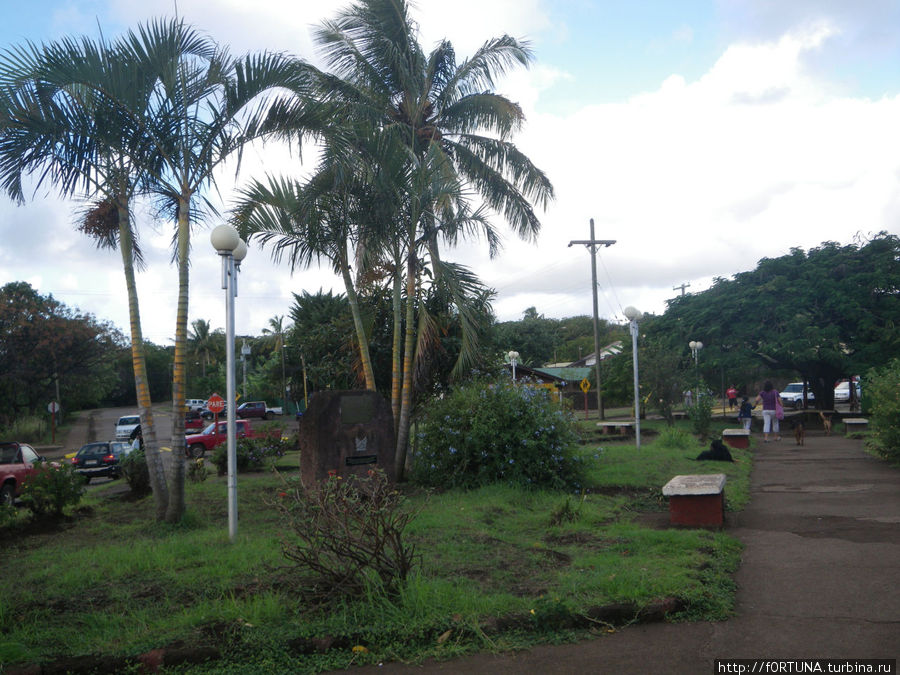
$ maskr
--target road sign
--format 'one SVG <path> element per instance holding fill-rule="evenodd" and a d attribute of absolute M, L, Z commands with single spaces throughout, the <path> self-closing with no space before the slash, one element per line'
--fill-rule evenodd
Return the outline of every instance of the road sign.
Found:
<path fill-rule="evenodd" d="M 54 414 L 58 412 L 60 408 L 58 403 L 55 401 L 51 401 L 48 405 L 47 410 L 52 414 Z"/>
<path fill-rule="evenodd" d="M 580 387 L 585 394 L 590 390 L 590 384 L 589 379 L 585 378 L 580 382 Z"/>
<path fill-rule="evenodd" d="M 212 412 L 216 414 L 220 413 L 224 410 L 225 406 L 225 402 L 223 398 L 217 394 L 214 393 L 212 396 L 210 396 L 207 402 L 207 407 L 211 413 Z"/>

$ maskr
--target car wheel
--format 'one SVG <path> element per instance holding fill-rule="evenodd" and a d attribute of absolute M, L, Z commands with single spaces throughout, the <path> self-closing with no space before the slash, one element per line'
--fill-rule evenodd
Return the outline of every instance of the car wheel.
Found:
<path fill-rule="evenodd" d="M 794 403 L 793 405 L 794 409 L 800 409 L 802 406 L 802 399 L 797 399 Z"/>
<path fill-rule="evenodd" d="M 14 502 L 14 488 L 12 484 L 8 483 L 0 487 L 0 505 L 5 506 L 12 506 Z"/>
<path fill-rule="evenodd" d="M 194 459 L 198 459 L 203 457 L 205 453 L 206 447 L 202 444 L 198 443 L 190 446 L 189 450 L 190 452 L 190 457 Z"/>
<path fill-rule="evenodd" d="M 266 412 L 264 418 L 266 419 L 265 420 L 269 421 L 273 419 L 273 414 L 270 412 Z"/>

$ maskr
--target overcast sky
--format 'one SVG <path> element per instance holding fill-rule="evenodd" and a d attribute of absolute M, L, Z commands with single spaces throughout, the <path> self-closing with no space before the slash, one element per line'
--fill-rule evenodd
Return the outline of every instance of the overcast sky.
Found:
<path fill-rule="evenodd" d="M 558 198 L 542 216 L 543 230 L 538 242 L 521 242 L 507 231 L 500 257 L 489 261 L 483 242 L 473 241 L 445 257 L 470 266 L 498 293 L 494 307 L 499 320 L 518 319 L 530 305 L 549 318 L 591 313 L 590 257 L 585 247 L 567 247 L 571 239 L 588 239 L 590 218 L 595 220 L 597 238 L 617 241 L 598 255 L 601 317 L 622 322 L 625 305 L 660 314 L 683 283 L 691 293 L 707 288 L 713 279 L 753 269 L 759 260 L 829 241 L 849 244 L 883 230 L 900 234 L 900 4 L 897 0 L 648 0 L 419 0 L 414 11 L 426 50 L 441 38 L 451 39 L 461 60 L 488 38 L 506 33 L 531 42 L 537 62 L 499 83 L 498 90 L 524 106 L 528 120 L 514 142 L 552 179 Z M 44 188 L 22 207 L 0 197 L 0 284 L 22 280 L 72 306 L 118 324 L 127 335 L 128 313 L 119 254 L 98 250 L 72 227 L 79 205 L 62 202 Z M 264 49 L 290 52 L 316 62 L 309 28 L 347 4 L 342 0 L 178 0 L 178 13 L 235 53 Z M 83 34 L 112 37 L 144 20 L 174 14 L 173 0 L 1 0 L 4 18 L 0 30 L 0 46 Z M 268 251 L 252 247 L 242 269 L 236 318 L 237 333 L 259 334 L 272 316 L 288 315 L 293 292 L 343 288 L 325 267 L 295 274 L 273 265 Z M 141 212 L 138 224 L 149 267 L 138 279 L 145 337 L 159 345 L 172 344 L 178 275 L 170 260 L 173 225 Z M 211 223 L 198 227 L 193 236 L 190 315 L 224 327 L 224 301 L 218 259 L 208 242 Z M 239 180 L 271 171 L 302 173 L 300 161 L 269 145 L 247 153 Z M 226 176 L 220 181 L 223 210 L 230 204 L 232 181 Z"/>

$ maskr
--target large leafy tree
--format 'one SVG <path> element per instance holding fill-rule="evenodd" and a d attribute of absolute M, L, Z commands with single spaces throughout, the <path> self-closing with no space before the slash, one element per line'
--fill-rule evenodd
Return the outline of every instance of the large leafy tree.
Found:
<path fill-rule="evenodd" d="M 844 246 L 830 241 L 808 251 L 793 248 L 787 256 L 761 260 L 755 270 L 737 274 L 731 279 L 718 279 L 708 291 L 671 300 L 665 315 L 647 324 L 646 330 L 669 343 L 673 349 L 685 351 L 687 340 L 696 339 L 705 343 L 700 361 L 708 381 L 714 381 L 726 362 L 745 364 L 746 369 L 762 366 L 765 373 L 781 373 L 811 382 L 817 406 L 833 407 L 833 387 L 837 380 L 864 372 L 900 355 L 900 335 L 896 329 L 900 319 L 900 238 L 882 232 L 866 241 Z"/>
<path fill-rule="evenodd" d="M 316 37 L 331 72 L 320 74 L 321 94 L 350 107 L 349 119 L 366 120 L 392 143 L 401 143 L 410 157 L 403 184 L 396 186 L 404 211 L 395 226 L 395 244 L 387 249 L 399 271 L 401 255 L 405 256 L 405 301 L 402 369 L 395 366 L 394 401 L 399 393 L 397 420 L 397 467 L 404 467 L 414 392 L 414 364 L 418 339 L 416 312 L 422 266 L 420 246 L 427 248 L 432 263 L 439 262 L 438 241 L 454 244 L 459 237 L 482 231 L 492 242 L 494 238 L 479 210 L 468 214 L 462 201 L 454 197 L 467 189 L 480 197 L 488 208 L 502 215 L 516 233 L 525 238 L 535 237 L 541 226 L 531 204 L 543 205 L 554 196 L 550 182 L 508 138 L 525 120 L 520 106 L 493 91 L 495 80 L 515 65 L 528 65 L 532 57 L 527 46 L 508 36 L 488 40 L 472 57 L 458 63 L 452 45 L 444 40 L 427 56 L 419 43 L 418 32 L 406 0 L 361 0 L 318 29 Z M 400 295 L 399 285 L 395 287 L 395 299 Z M 395 325 L 401 325 L 398 310 Z"/>

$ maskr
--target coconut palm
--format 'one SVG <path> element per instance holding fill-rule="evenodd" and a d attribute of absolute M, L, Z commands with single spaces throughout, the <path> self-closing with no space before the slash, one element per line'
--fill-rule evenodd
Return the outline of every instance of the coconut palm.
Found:
<path fill-rule="evenodd" d="M 129 309 L 132 360 L 136 392 L 153 493 L 158 515 L 164 514 L 168 500 L 164 469 L 159 457 L 147 373 L 134 268 L 143 262 L 132 220 L 132 204 L 139 191 L 140 173 L 132 157 L 138 151 L 109 98 L 98 93 L 96 88 L 80 86 L 55 67 L 58 63 L 79 64 L 84 74 L 98 86 L 137 107 L 147 100 L 148 91 L 132 73 L 126 75 L 127 66 L 104 44 L 85 38 L 79 41 L 64 40 L 39 47 L 29 45 L 6 52 L 0 64 L 2 123 L 0 130 L 0 180 L 10 197 L 23 201 L 23 176 L 34 173 L 38 187 L 44 179 L 52 182 L 63 196 L 74 196 L 92 200 L 82 215 L 80 229 L 105 248 L 118 248 L 121 254 Z"/>
<path fill-rule="evenodd" d="M 350 106 L 349 118 L 360 118 L 403 142 L 410 156 L 409 181 L 397 189 L 406 194 L 406 211 L 396 230 L 404 250 L 393 249 L 405 256 L 406 299 L 400 409 L 397 427 L 397 467 L 404 467 L 413 399 L 413 368 L 416 350 L 415 320 L 420 242 L 426 244 L 434 262 L 439 260 L 437 244 L 440 239 L 452 245 L 458 238 L 483 231 L 480 219 L 456 218 L 442 221 L 441 204 L 431 200 L 448 191 L 430 189 L 438 176 L 472 190 L 492 211 L 501 215 L 518 235 L 526 239 L 535 237 L 541 227 L 531 203 L 543 207 L 554 195 L 549 179 L 507 138 L 525 121 L 520 106 L 492 90 L 497 78 L 516 65 L 528 66 L 533 56 L 526 45 L 508 36 L 488 40 L 472 57 L 457 64 L 453 46 L 444 40 L 427 57 L 418 42 L 418 32 L 406 0 L 361 0 L 318 29 L 315 36 L 331 72 L 319 74 L 321 97 Z"/>

